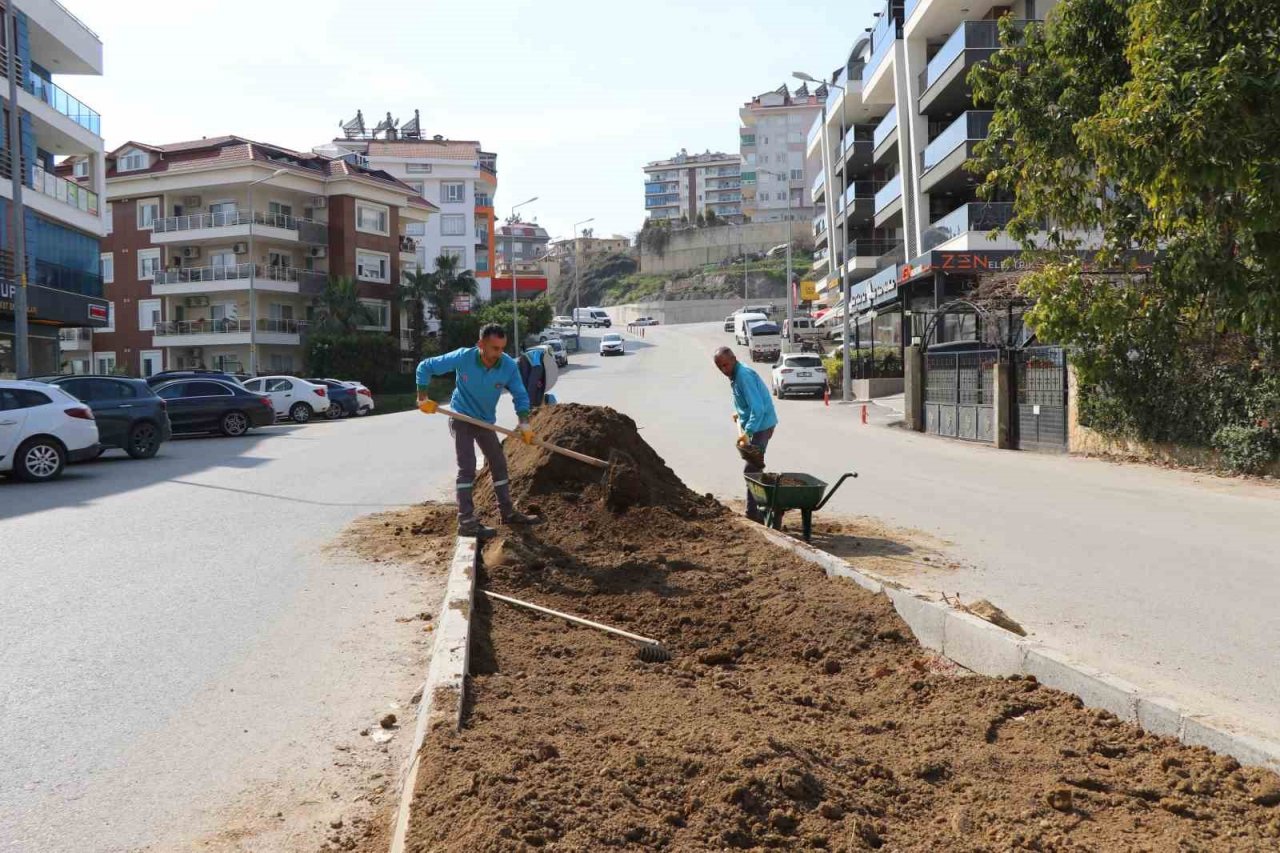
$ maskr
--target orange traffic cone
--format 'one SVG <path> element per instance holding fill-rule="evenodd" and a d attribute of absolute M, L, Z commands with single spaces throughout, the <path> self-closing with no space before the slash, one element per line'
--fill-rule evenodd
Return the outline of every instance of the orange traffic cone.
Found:
<path fill-rule="evenodd" d="M 865 404 L 861 408 L 861 421 L 864 425 L 868 423 L 867 416 L 867 408 Z"/>
<path fill-rule="evenodd" d="M 829 386 L 824 386 L 824 406 L 829 407 L 830 395 L 830 390 Z"/>

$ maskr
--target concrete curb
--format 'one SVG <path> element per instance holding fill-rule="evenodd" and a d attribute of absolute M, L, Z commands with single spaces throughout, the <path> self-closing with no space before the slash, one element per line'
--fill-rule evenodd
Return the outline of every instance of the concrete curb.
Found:
<path fill-rule="evenodd" d="M 446 726 L 456 731 L 460 728 L 469 658 L 470 623 L 476 582 L 477 540 L 458 536 L 436 628 L 434 644 L 419 706 L 413 743 L 401 775 L 401 790 L 390 848 L 391 853 L 402 853 L 405 847 L 420 767 L 419 755 L 427 736 L 438 728 Z"/>
<path fill-rule="evenodd" d="M 1048 647 L 1006 631 L 986 621 L 915 593 L 892 579 L 856 569 L 846 561 L 786 535 L 743 520 L 767 540 L 823 568 L 829 576 L 845 578 L 874 593 L 886 595 L 922 646 L 940 653 L 969 670 L 988 676 L 1032 675 L 1043 685 L 1077 696 L 1086 706 L 1104 709 L 1152 733 L 1175 738 L 1190 746 L 1204 746 L 1242 762 L 1280 772 L 1280 742 L 1231 730 L 1219 720 L 1187 710 L 1168 698 L 1145 694 L 1135 685 L 1076 661 Z"/>

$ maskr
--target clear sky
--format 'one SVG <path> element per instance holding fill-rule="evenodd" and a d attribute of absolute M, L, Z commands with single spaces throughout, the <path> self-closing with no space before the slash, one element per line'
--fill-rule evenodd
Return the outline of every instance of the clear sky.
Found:
<path fill-rule="evenodd" d="M 573 222 L 595 216 L 596 234 L 633 233 L 643 221 L 643 164 L 674 155 L 680 149 L 737 151 L 738 109 L 750 96 L 779 87 L 797 69 L 823 77 L 842 64 L 853 42 L 873 20 L 874 0 L 724 0 L 619 2 L 418 0 L 60 0 L 104 40 L 105 72 L 102 78 L 57 77 L 61 86 L 100 112 L 108 151 L 125 141 L 170 142 L 231 133 L 304 151 L 328 141 L 359 107 L 370 124 L 390 112 L 404 122 L 419 108 L 425 133 L 477 140 L 499 156 L 498 211 L 504 216 L 512 203 L 539 196 L 520 212 L 544 224 L 554 237 L 569 236 Z"/>

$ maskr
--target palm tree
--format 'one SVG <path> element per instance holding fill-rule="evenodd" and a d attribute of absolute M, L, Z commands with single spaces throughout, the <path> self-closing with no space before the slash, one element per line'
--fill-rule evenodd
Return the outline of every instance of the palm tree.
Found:
<path fill-rule="evenodd" d="M 452 255 L 442 255 L 436 258 L 436 270 L 431 275 L 433 279 L 433 286 L 428 298 L 434 307 L 441 324 L 441 333 L 443 337 L 449 315 L 457 298 L 461 296 L 475 297 L 479 291 L 478 283 L 470 270 L 458 270 L 459 259 Z"/>
<path fill-rule="evenodd" d="M 352 334 L 362 325 L 370 324 L 373 320 L 370 310 L 359 300 L 357 284 L 354 278 L 343 276 L 333 276 L 328 279 L 323 291 L 316 299 L 315 305 L 322 325 L 325 329 L 342 334 Z"/>
<path fill-rule="evenodd" d="M 435 305 L 436 277 L 434 273 L 425 273 L 420 267 L 416 273 L 405 273 L 401 293 L 402 304 L 409 313 L 414 355 L 415 359 L 421 359 L 423 355 L 425 316 L 425 308 L 428 303 Z"/>

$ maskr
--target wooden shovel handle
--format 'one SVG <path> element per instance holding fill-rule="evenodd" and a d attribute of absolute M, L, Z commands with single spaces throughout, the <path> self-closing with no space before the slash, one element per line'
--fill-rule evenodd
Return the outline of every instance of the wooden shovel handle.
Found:
<path fill-rule="evenodd" d="M 444 406 L 437 406 L 437 412 L 464 423 L 505 435 L 519 437 L 519 432 L 489 423 L 454 411 Z M 594 466 L 606 469 L 610 466 L 608 462 L 597 458 L 545 442 L 535 437 L 533 444 L 542 448 Z"/>

